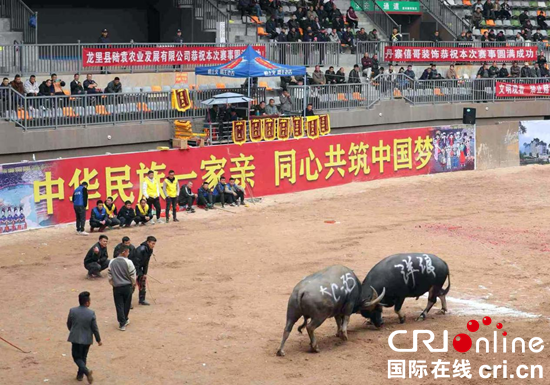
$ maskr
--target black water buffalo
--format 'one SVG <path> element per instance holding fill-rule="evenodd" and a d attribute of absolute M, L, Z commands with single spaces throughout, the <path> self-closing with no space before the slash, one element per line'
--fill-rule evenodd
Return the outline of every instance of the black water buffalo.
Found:
<path fill-rule="evenodd" d="M 415 253 L 398 254 L 387 257 L 374 266 L 367 275 L 362 284 L 361 299 L 365 300 L 372 297 L 373 291 L 385 288 L 385 298 L 374 310 L 362 310 L 361 314 L 372 321 L 377 328 L 383 324 L 382 315 L 382 306 L 387 307 L 395 306 L 395 310 L 401 323 L 405 323 L 405 317 L 400 310 L 406 297 L 421 297 L 424 293 L 429 292 L 428 302 L 427 306 L 417 319 L 425 319 L 427 314 L 436 302 L 438 296 L 442 304 L 441 313 L 445 313 L 447 309 L 446 297 L 450 288 L 450 275 L 447 263 L 433 254 Z M 443 289 L 444 282 L 449 277 L 448 287 Z"/>
<path fill-rule="evenodd" d="M 320 352 L 313 332 L 328 318 L 334 317 L 338 328 L 336 335 L 344 340 L 347 340 L 347 327 L 351 314 L 361 311 L 372 311 L 384 297 L 384 287 L 379 297 L 375 289 L 371 287 L 370 296 L 361 301 L 361 286 L 360 282 L 352 270 L 340 265 L 334 265 L 305 278 L 296 285 L 289 299 L 287 311 L 287 319 L 280 348 L 277 352 L 277 356 L 285 356 L 284 345 L 295 323 L 303 316 L 305 321 L 298 329 L 299 333 L 305 326 L 310 338 L 312 352 Z"/>

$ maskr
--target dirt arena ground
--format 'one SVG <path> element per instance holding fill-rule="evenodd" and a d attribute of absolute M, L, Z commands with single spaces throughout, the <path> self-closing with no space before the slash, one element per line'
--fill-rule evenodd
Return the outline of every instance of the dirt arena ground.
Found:
<path fill-rule="evenodd" d="M 549 384 L 550 373 L 544 372 L 544 379 L 480 379 L 479 366 L 507 363 L 509 374 L 519 365 L 540 365 L 550 371 L 550 298 L 548 273 L 550 264 L 549 206 L 550 167 L 531 166 L 518 168 L 377 181 L 269 198 L 248 208 L 232 208 L 236 215 L 217 210 L 182 216 L 181 223 L 110 232 L 109 254 L 123 235 L 129 235 L 136 245 L 151 233 L 159 239 L 150 268 L 150 297 L 152 307 L 137 307 L 129 314 L 132 321 L 126 332 L 118 332 L 111 289 L 106 279 L 86 281 L 82 258 L 98 236 L 75 237 L 73 226 L 40 230 L 0 237 L 0 335 L 32 353 L 23 354 L 0 341 L 0 384 L 75 384 L 76 365 L 72 362 L 65 323 L 69 308 L 77 305 L 77 293 L 90 290 L 104 344 L 90 349 L 89 367 L 95 371 L 96 384 L 420 384 L 461 383 L 468 380 L 435 378 L 431 372 L 425 379 L 388 380 L 388 359 L 443 361 L 470 359 L 473 377 L 469 384 Z M 452 275 L 450 313 L 444 316 L 432 311 L 425 322 L 414 322 L 427 300 L 406 300 L 404 310 L 409 320 L 401 326 L 392 310 L 385 310 L 386 327 L 377 331 L 359 315 L 352 316 L 346 344 L 335 337 L 336 323 L 330 319 L 317 330 L 321 353 L 309 353 L 309 339 L 294 329 L 286 345 L 286 357 L 275 357 L 285 322 L 287 300 L 293 288 L 304 276 L 338 262 L 354 269 L 361 281 L 376 262 L 392 253 L 409 251 L 432 252 L 448 262 Z M 467 353 L 462 355 L 452 349 L 452 337 L 465 331 L 468 319 L 480 320 L 491 315 L 494 324 L 471 336 L 491 339 L 497 322 L 503 323 L 509 339 L 541 337 L 546 348 L 540 353 L 501 353 Z M 431 329 L 437 335 L 435 346 L 441 347 L 442 330 L 449 330 L 449 353 L 430 353 L 422 346 L 418 353 L 397 353 L 389 350 L 388 335 L 397 330 Z M 402 339 L 399 347 L 410 347 L 413 339 Z"/>

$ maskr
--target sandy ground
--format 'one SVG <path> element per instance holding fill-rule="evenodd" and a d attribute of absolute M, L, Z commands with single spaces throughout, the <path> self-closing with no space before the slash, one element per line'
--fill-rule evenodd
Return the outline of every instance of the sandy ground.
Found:
<path fill-rule="evenodd" d="M 232 208 L 236 215 L 218 210 L 181 216 L 181 223 L 110 232 L 110 252 L 123 235 L 129 235 L 137 245 L 150 233 L 159 239 L 150 268 L 150 294 L 151 307 L 137 307 L 129 314 L 132 321 L 126 332 L 118 332 L 111 289 L 106 279 L 88 281 L 82 263 L 84 255 L 97 238 L 73 236 L 73 226 L 0 236 L 2 255 L 0 262 L 0 335 L 33 353 L 23 354 L 0 341 L 0 384 L 75 384 L 76 365 L 72 362 L 65 323 L 69 308 L 77 305 L 77 292 L 90 290 L 104 345 L 91 347 L 88 364 L 94 371 L 97 384 L 314 384 L 387 383 L 418 384 L 463 383 L 460 379 L 435 379 L 431 372 L 425 379 L 388 380 L 388 359 L 438 361 L 469 359 L 473 370 L 470 384 L 533 383 L 549 384 L 547 371 L 542 380 L 480 379 L 477 369 L 483 364 L 501 364 L 505 359 L 511 374 L 519 364 L 540 365 L 550 371 L 549 278 L 550 238 L 548 234 L 550 167 L 531 166 L 503 170 L 461 173 L 369 182 L 269 198 L 248 208 Z M 294 329 L 286 345 L 286 358 L 274 356 L 282 335 L 288 298 L 295 284 L 305 276 L 337 262 L 354 269 L 361 281 L 376 262 L 392 253 L 409 251 L 432 252 L 448 262 L 452 275 L 450 313 L 444 316 L 432 311 L 425 322 L 413 321 L 425 305 L 425 299 L 405 301 L 404 309 L 409 321 L 401 326 L 392 310 L 385 310 L 386 327 L 377 331 L 358 314 L 351 318 L 348 343 L 335 338 L 335 321 L 329 320 L 317 330 L 321 354 L 309 354 L 309 339 Z M 502 322 L 510 340 L 518 336 L 528 340 L 536 336 L 543 338 L 546 349 L 539 353 L 501 353 L 479 353 L 460 354 L 452 349 L 452 337 L 466 331 L 468 319 L 482 320 L 483 316 L 492 316 L 493 324 L 470 336 L 492 338 L 495 323 Z M 429 353 L 424 347 L 417 353 L 397 353 L 390 350 L 387 336 L 397 329 L 428 329 L 436 332 L 436 347 L 442 346 L 442 330 L 449 330 L 449 353 Z M 411 347 L 411 339 L 402 338 L 399 347 Z"/>

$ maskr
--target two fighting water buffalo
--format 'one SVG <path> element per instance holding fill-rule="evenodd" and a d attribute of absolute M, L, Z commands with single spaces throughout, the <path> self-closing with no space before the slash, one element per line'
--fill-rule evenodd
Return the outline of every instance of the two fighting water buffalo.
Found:
<path fill-rule="evenodd" d="M 442 303 L 441 313 L 447 312 L 446 296 L 450 288 L 449 268 L 443 260 L 432 254 L 410 253 L 389 256 L 373 267 L 361 285 L 351 269 L 340 265 L 332 266 L 305 278 L 295 286 L 288 303 L 287 319 L 280 348 L 276 355 L 284 356 L 284 345 L 295 323 L 303 316 L 304 321 L 298 329 L 299 333 L 305 326 L 309 335 L 312 352 L 320 352 L 313 332 L 328 318 L 334 317 L 337 325 L 337 336 L 347 341 L 347 328 L 351 314 L 360 313 L 377 327 L 383 326 L 382 307 L 394 307 L 401 323 L 405 322 L 405 317 L 400 310 L 406 297 L 419 297 L 429 291 L 427 306 L 417 319 L 424 319 L 439 297 Z M 448 288 L 443 289 L 443 285 L 449 276 Z"/>

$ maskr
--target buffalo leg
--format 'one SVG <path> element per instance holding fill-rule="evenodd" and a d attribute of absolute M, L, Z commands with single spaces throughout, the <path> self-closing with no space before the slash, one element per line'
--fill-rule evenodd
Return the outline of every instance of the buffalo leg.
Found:
<path fill-rule="evenodd" d="M 282 341 L 279 349 L 277 352 L 277 356 L 285 356 L 285 353 L 283 349 L 284 345 L 290 334 L 294 325 L 300 317 L 296 318 L 287 318 L 287 322 L 284 330 L 283 335 Z"/>
<path fill-rule="evenodd" d="M 309 319 L 308 317 L 304 316 L 304 322 L 298 327 L 298 331 L 301 335 L 302 334 L 302 330 L 305 326 L 306 328 L 307 323 Z"/>
<path fill-rule="evenodd" d="M 442 287 L 438 287 L 432 286 L 429 291 L 428 302 L 426 307 L 416 320 L 425 320 L 428 313 L 436 302 L 437 302 L 437 293 L 439 293 Z"/>
<path fill-rule="evenodd" d="M 312 352 L 317 352 L 318 354 L 319 350 L 316 338 L 314 334 L 315 329 L 316 329 L 326 320 L 326 316 L 325 318 L 312 318 L 312 319 L 309 323 L 306 328 L 308 332 L 310 339 L 311 348 Z"/>
<path fill-rule="evenodd" d="M 447 308 L 446 295 L 444 295 L 437 297 L 440 299 L 442 306 L 441 311 L 440 309 L 440 314 L 446 314 L 448 310 Z"/>
<path fill-rule="evenodd" d="M 399 322 L 402 324 L 405 322 L 406 318 L 404 314 L 402 313 L 401 309 L 403 305 L 405 298 L 400 298 L 396 300 L 394 310 L 396 314 L 397 314 L 399 318 Z"/>
<path fill-rule="evenodd" d="M 343 318 L 341 332 L 341 338 L 345 341 L 349 340 L 348 339 L 347 331 L 347 327 L 349 323 L 350 317 L 349 315 L 344 315 Z"/>
<path fill-rule="evenodd" d="M 343 320 L 341 315 L 337 315 L 334 317 L 337 325 L 337 330 L 336 337 L 342 338 L 342 324 Z"/>

